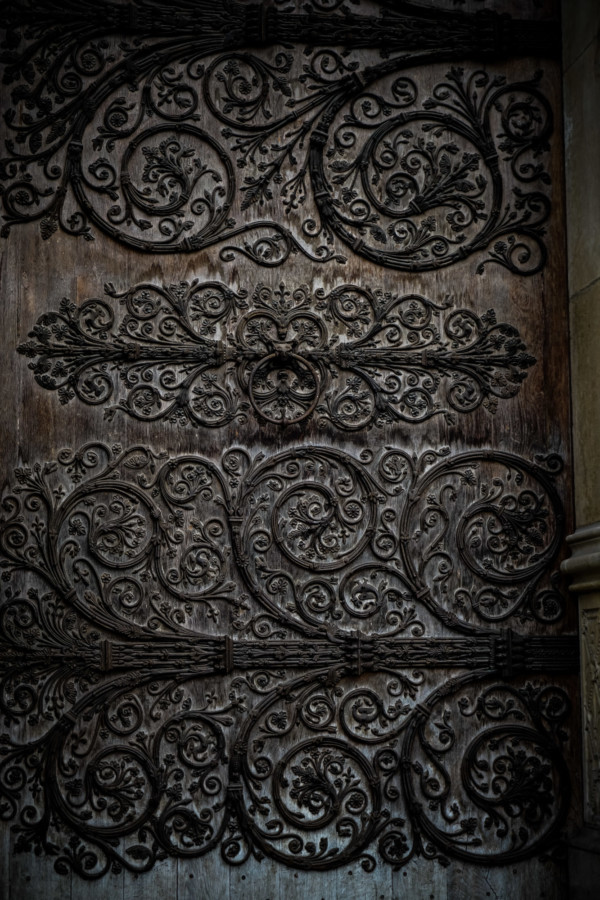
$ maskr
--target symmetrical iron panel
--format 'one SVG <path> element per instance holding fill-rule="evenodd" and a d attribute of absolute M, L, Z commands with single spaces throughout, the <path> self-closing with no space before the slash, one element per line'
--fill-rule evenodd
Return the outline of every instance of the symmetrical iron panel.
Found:
<path fill-rule="evenodd" d="M 426 91 L 410 75 L 414 67 L 438 59 L 499 56 L 524 28 L 531 51 L 552 49 L 552 39 L 538 23 L 514 23 L 494 16 L 440 15 L 433 30 L 429 13 L 407 4 L 391 4 L 377 16 L 350 12 L 344 3 L 307 3 L 299 14 L 288 2 L 270 8 L 265 4 L 194 2 L 125 5 L 84 0 L 62 20 L 52 2 L 19 5 L 5 14 L 11 28 L 5 82 L 20 81 L 11 93 L 15 107 L 5 116 L 10 136 L 0 172 L 4 182 L 5 235 L 13 224 L 37 220 L 45 238 L 59 229 L 90 240 L 97 228 L 125 245 L 154 253 L 192 252 L 215 245 L 223 262 L 242 254 L 265 266 L 280 266 L 295 252 L 314 262 L 345 261 L 332 245 L 333 235 L 355 253 L 374 263 L 409 272 L 428 272 L 476 254 L 480 271 L 492 261 L 524 275 L 540 271 L 547 256 L 543 237 L 550 206 L 544 187 L 549 179 L 542 160 L 553 125 L 552 109 L 539 87 L 541 72 L 513 84 L 482 69 L 454 66 Z M 382 61 L 366 65 L 345 52 L 321 47 L 329 43 L 381 49 Z M 264 209 L 276 194 L 292 224 L 285 225 Z M 248 52 L 258 29 L 261 44 L 283 45 L 276 53 Z M 126 25 L 127 38 L 115 45 L 102 37 Z M 25 20 L 29 43 L 22 51 L 19 27 Z M 317 41 L 321 48 L 294 52 L 295 45 Z M 325 14 L 335 6 L 341 15 Z"/>
<path fill-rule="evenodd" d="M 72 415 L 82 446 L 34 453 L 18 461 L 3 494 L 0 522 L 0 714 L 0 818 L 12 824 L 15 850 L 49 854 L 57 871 L 96 879 L 110 871 L 146 872 L 159 860 L 217 852 L 231 865 L 266 856 L 298 869 L 325 870 L 357 860 L 367 872 L 379 864 L 516 863 L 557 845 L 570 808 L 571 678 L 578 654 L 557 572 L 570 510 L 566 388 L 562 373 L 552 394 L 542 394 L 539 371 L 558 365 L 565 346 L 561 308 L 560 208 L 555 214 L 555 25 L 542 11 L 534 22 L 495 12 L 366 0 L 137 2 L 13 0 L 5 5 L 4 82 L 11 86 L 1 178 L 5 237 L 27 232 L 65 247 L 75 236 L 120 253 L 135 277 L 102 260 L 107 279 L 73 298 L 35 295 L 34 310 L 20 313 L 18 351 L 27 391 L 48 418 Z M 547 57 L 550 76 L 529 57 Z"/>
<path fill-rule="evenodd" d="M 450 422 L 482 405 L 494 413 L 499 399 L 514 397 L 534 361 L 513 325 L 498 322 L 493 308 L 479 316 L 468 309 L 456 308 L 448 296 L 439 303 L 418 295 L 399 296 L 354 285 L 342 285 L 329 292 L 303 285 L 294 290 L 258 284 L 249 303 L 246 290 L 238 294 L 220 282 L 167 285 L 138 284 L 120 295 L 108 284 L 105 293 L 125 304 L 120 318 L 116 305 L 93 297 L 79 307 L 65 298 L 57 311 L 42 315 L 18 351 L 38 360 L 30 365 L 40 386 L 57 391 L 63 405 L 76 397 L 86 403 L 104 405 L 121 393 L 120 402 L 105 409 L 110 420 L 118 409 L 145 421 L 166 418 L 173 423 L 216 428 L 252 414 L 260 421 L 285 426 L 316 416 L 317 421 L 349 432 L 399 422 L 420 422 L 440 414 Z"/>

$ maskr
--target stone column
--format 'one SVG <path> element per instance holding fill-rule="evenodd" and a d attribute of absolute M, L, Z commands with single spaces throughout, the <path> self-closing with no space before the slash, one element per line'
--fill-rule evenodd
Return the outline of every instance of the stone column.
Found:
<path fill-rule="evenodd" d="M 568 256 L 569 278 L 576 531 L 569 539 L 572 555 L 562 568 L 572 578 L 571 590 L 578 601 L 582 676 L 584 828 L 571 844 L 569 856 L 570 900 L 591 900 L 598 897 L 600 878 L 600 4 L 599 0 L 563 0 L 563 54 Z"/>
<path fill-rule="evenodd" d="M 591 828 L 600 829 L 600 522 L 577 529 L 567 540 L 572 549 L 572 557 L 563 564 L 563 570 L 572 578 L 570 590 L 578 596 L 581 670 L 583 754 L 584 823 Z M 595 839 L 600 853 L 600 831 L 589 835 L 590 839 Z"/>

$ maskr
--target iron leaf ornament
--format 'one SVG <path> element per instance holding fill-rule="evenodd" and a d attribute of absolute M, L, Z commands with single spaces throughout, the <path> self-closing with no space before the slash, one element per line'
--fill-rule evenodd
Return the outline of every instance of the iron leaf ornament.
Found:
<path fill-rule="evenodd" d="M 152 253 L 196 252 L 214 246 L 225 263 L 244 256 L 263 266 L 280 266 L 294 253 L 316 262 L 343 262 L 351 252 L 382 266 L 408 272 L 432 271 L 474 256 L 479 272 L 492 262 L 523 276 L 541 271 L 548 256 L 543 236 L 550 213 L 549 176 L 546 165 L 554 117 L 542 89 L 542 72 L 512 84 L 495 65 L 498 59 L 533 52 L 531 41 L 545 54 L 554 52 L 552 23 L 517 21 L 491 13 L 435 12 L 415 4 L 381 4 L 377 14 L 365 3 L 259 4 L 241 2 L 171 4 L 167 14 L 150 0 L 124 5 L 86 0 L 58 16 L 54 4 L 5 3 L 4 83 L 10 86 L 11 104 L 4 115 L 7 134 L 0 170 L 5 236 L 12 226 L 37 221 L 45 240 L 59 230 L 89 240 L 100 231 L 126 246 Z M 454 63 L 431 90 L 420 87 L 419 67 L 466 57 L 481 59 L 485 66 L 466 70 Z"/>
<path fill-rule="evenodd" d="M 283 427 L 313 418 L 347 432 L 389 424 L 422 422 L 438 415 L 451 422 L 483 405 L 493 414 L 499 401 L 515 396 L 534 361 L 513 325 L 499 322 L 492 308 L 480 317 L 465 308 L 455 308 L 448 296 L 439 303 L 416 294 L 402 296 L 351 284 L 328 290 L 258 284 L 250 297 L 219 282 L 197 280 L 170 285 L 138 284 L 121 293 L 110 284 L 104 289 L 109 299 L 88 299 L 79 307 L 65 298 L 57 311 L 43 314 L 18 351 L 34 361 L 29 364 L 40 386 L 57 392 L 63 405 L 76 397 L 84 403 L 105 406 L 109 419 L 119 411 L 145 421 L 163 420 L 198 427 L 219 427 L 252 415 L 260 422 Z"/>
<path fill-rule="evenodd" d="M 20 349 L 41 388 L 115 415 L 212 430 L 247 420 L 263 430 L 255 446 L 172 454 L 145 445 L 91 442 L 47 460 L 20 461 L 0 501 L 0 820 L 10 824 L 15 852 L 48 855 L 58 873 L 96 880 L 111 872 L 147 873 L 158 861 L 217 854 L 232 867 L 266 858 L 298 870 L 323 871 L 346 865 L 405 867 L 414 860 L 510 865 L 556 847 L 569 809 L 570 677 L 578 672 L 577 636 L 564 633 L 566 606 L 556 573 L 565 529 L 563 461 L 555 454 L 525 456 L 480 446 L 454 453 L 445 445 L 415 452 L 399 430 L 441 416 L 447 423 L 516 398 L 534 359 L 515 325 L 459 305 L 453 296 L 392 292 L 338 280 L 326 289 L 278 279 L 233 288 L 222 280 L 105 286 L 104 295 L 76 305 L 67 298 L 38 318 Z M 267 268 L 282 266 L 296 254 L 315 264 L 344 263 L 350 254 L 399 272 L 430 272 L 471 259 L 475 272 L 496 264 L 519 276 L 539 273 L 548 259 L 544 235 L 552 211 L 548 159 L 554 122 L 543 71 L 509 79 L 507 59 L 557 55 L 557 23 L 386 0 L 173 1 L 9 0 L 3 6 L 2 78 L 10 93 L 0 171 L 3 234 L 36 221 L 45 241 L 61 232 L 91 242 L 99 234 L 143 253 L 214 253 L 224 266 L 245 259 Z M 274 450 L 268 434 L 311 421 L 327 436 L 396 425 L 393 442 L 356 449 L 327 442 L 298 444 L 292 427 Z"/>
<path fill-rule="evenodd" d="M 489 865 L 523 860 L 556 842 L 568 807 L 569 777 L 563 755 L 571 703 L 550 676 L 577 670 L 577 637 L 551 632 L 565 606 L 550 577 L 564 526 L 555 484 L 562 465 L 556 457 L 525 459 L 497 451 L 478 450 L 452 456 L 444 447 L 415 458 L 398 447 L 358 457 L 327 446 L 299 447 L 269 455 L 232 447 L 217 461 L 194 455 L 169 457 L 143 446 L 110 448 L 98 443 L 60 452 L 55 461 L 18 466 L 13 487 L 4 491 L 0 524 L 0 714 L 15 736 L 0 733 L 0 817 L 11 823 L 17 852 L 34 851 L 54 857 L 56 871 L 96 879 L 111 871 L 145 872 L 160 859 L 193 857 L 214 851 L 233 866 L 263 855 L 298 869 L 325 870 L 356 861 L 369 871 L 378 863 L 401 868 L 418 856 L 447 865 L 452 858 Z"/>
<path fill-rule="evenodd" d="M 0 734 L 0 816 L 14 825 L 15 849 L 53 856 L 56 871 L 95 879 L 110 871 L 144 872 L 165 857 L 192 857 L 215 851 L 233 866 L 263 855 L 298 869 L 324 870 L 356 861 L 369 871 L 378 863 L 402 867 L 418 856 L 447 865 L 451 858 L 488 865 L 519 861 L 556 842 L 568 807 L 569 777 L 563 755 L 570 705 L 565 689 L 552 684 L 551 674 L 577 668 L 577 637 L 551 634 L 564 605 L 550 578 L 562 532 L 562 512 L 554 484 L 561 464 L 554 456 L 533 461 L 491 450 L 451 455 L 443 448 L 417 458 L 396 447 L 359 458 L 330 447 L 301 447 L 270 455 L 234 448 L 215 461 L 196 456 L 169 457 L 146 448 L 88 444 L 76 451 L 62 450 L 55 461 L 17 467 L 14 487 L 3 494 L 0 527 L 2 598 L 0 602 L 0 714 L 15 736 Z M 541 636 L 528 628 L 533 620 L 547 628 Z"/>

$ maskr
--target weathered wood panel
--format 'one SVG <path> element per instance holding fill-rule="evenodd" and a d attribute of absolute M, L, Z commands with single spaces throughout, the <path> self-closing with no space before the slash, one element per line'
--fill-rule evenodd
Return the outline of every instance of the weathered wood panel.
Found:
<path fill-rule="evenodd" d="M 28 3 L 7 4 L 8 48 L 9 112 L 3 198 L 7 235 L 2 264 L 4 463 L 1 709 L 5 720 L 0 773 L 6 896 L 142 896 L 284 898 L 524 896 L 533 882 L 545 898 L 564 897 L 560 837 L 578 816 L 574 621 L 556 577 L 571 514 L 568 387 L 559 77 L 552 3 L 528 9 L 526 22 L 438 3 L 432 20 L 424 7 L 363 2 L 138 4 L 81 3 L 63 13 L 40 1 L 24 32 L 17 19 Z M 521 4 L 485 4 L 523 19 Z M 46 50 L 16 59 L 39 36 Z"/>

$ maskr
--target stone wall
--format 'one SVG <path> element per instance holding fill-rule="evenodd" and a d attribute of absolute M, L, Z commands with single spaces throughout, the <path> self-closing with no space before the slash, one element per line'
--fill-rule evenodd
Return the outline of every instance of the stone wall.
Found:
<path fill-rule="evenodd" d="M 598 444 L 600 433 L 600 356 L 599 349 L 600 327 L 600 3 L 596 0 L 563 0 L 563 48 L 568 256 L 570 309 L 576 531 L 570 540 L 574 555 L 563 567 L 572 578 L 571 589 L 579 604 L 580 618 L 584 744 L 584 828 L 570 850 L 570 896 L 576 900 L 595 897 L 600 870 L 600 452 Z"/>
<path fill-rule="evenodd" d="M 598 443 L 600 432 L 600 392 L 593 389 L 600 377 L 600 357 L 598 353 L 598 339 L 600 334 L 600 4 L 597 0 L 563 0 L 563 51 L 569 284 L 571 320 L 576 516 L 578 527 L 600 520 L 600 463 Z"/>

